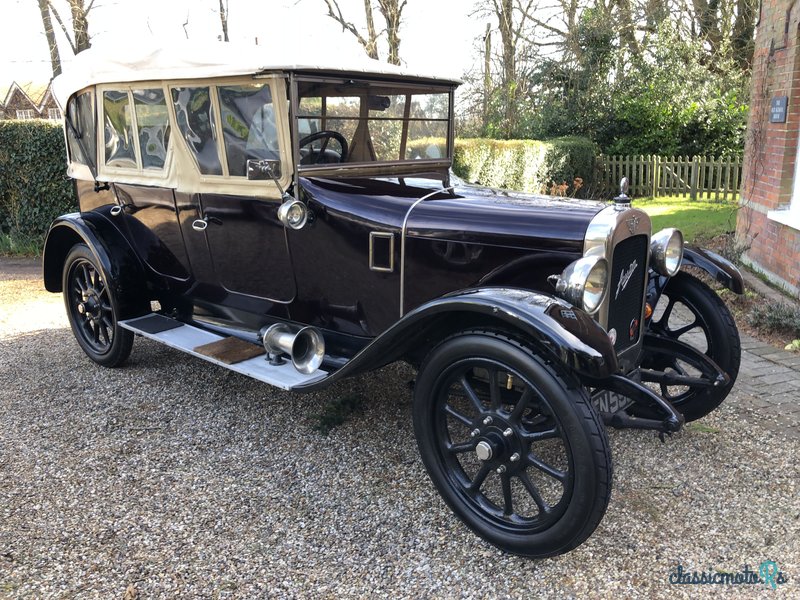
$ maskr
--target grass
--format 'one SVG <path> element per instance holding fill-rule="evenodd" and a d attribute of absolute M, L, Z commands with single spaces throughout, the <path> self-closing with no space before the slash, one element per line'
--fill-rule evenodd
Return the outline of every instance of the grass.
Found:
<path fill-rule="evenodd" d="M 325 404 L 321 413 L 315 415 L 317 422 L 312 427 L 317 431 L 323 435 L 327 436 L 331 430 L 344 423 L 349 416 L 360 411 L 365 403 L 365 397 L 359 394 L 350 394 L 331 400 Z"/>
<path fill-rule="evenodd" d="M 715 434 L 720 432 L 720 429 L 697 422 L 687 423 L 685 427 L 688 430 L 697 432 L 702 433 L 708 433 Z"/>
<path fill-rule="evenodd" d="M 687 198 L 675 197 L 656 197 L 656 198 L 633 199 L 633 206 L 644 210 L 651 218 L 654 232 L 669 227 L 674 227 L 682 231 L 685 240 L 692 241 L 697 237 L 710 238 L 735 230 L 738 202 L 716 202 L 704 200 L 691 201 Z"/>
<path fill-rule="evenodd" d="M 42 254 L 43 239 L 38 238 L 29 238 L 17 235 L 5 233 L 0 233 L 0 256 L 29 256 L 37 257 Z"/>

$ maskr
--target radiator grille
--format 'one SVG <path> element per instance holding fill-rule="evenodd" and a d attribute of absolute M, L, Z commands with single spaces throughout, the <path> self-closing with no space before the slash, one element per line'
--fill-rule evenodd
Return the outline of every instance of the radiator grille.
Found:
<path fill-rule="evenodd" d="M 637 235 L 622 241 L 614 248 L 609 292 L 610 298 L 608 320 L 608 330 L 615 329 L 617 334 L 615 348 L 618 353 L 637 343 L 641 334 L 642 328 L 640 323 L 647 265 L 648 239 L 646 235 Z"/>

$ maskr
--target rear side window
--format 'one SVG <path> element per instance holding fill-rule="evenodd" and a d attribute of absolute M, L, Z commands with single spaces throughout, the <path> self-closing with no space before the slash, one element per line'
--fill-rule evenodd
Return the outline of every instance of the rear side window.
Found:
<path fill-rule="evenodd" d="M 94 97 L 92 92 L 85 92 L 72 98 L 68 103 L 66 117 L 68 121 L 66 128 L 70 156 L 71 160 L 87 166 L 94 166 L 96 158 L 96 142 L 94 120 Z"/>
<path fill-rule="evenodd" d="M 185 140 L 189 149 L 195 157 L 201 173 L 208 175 L 222 175 L 223 171 L 216 145 L 216 129 L 209 87 L 179 87 L 171 89 L 172 101 L 174 105 L 179 133 Z"/>
<path fill-rule="evenodd" d="M 136 159 L 132 112 L 127 91 L 108 90 L 103 92 L 104 137 L 105 151 L 105 164 L 110 167 L 129 168 L 134 169 L 138 168 Z"/>
<path fill-rule="evenodd" d="M 279 159 L 279 151 L 274 109 L 270 89 L 267 84 L 247 84 L 249 85 L 220 86 L 218 90 L 225 151 L 229 175 L 234 176 L 247 176 L 246 162 L 249 159 Z"/>
<path fill-rule="evenodd" d="M 160 169 L 164 167 L 169 142 L 170 128 L 166 102 L 164 92 L 160 89 L 144 89 L 132 91 L 135 111 L 138 138 L 141 155 L 142 168 L 146 170 Z"/>

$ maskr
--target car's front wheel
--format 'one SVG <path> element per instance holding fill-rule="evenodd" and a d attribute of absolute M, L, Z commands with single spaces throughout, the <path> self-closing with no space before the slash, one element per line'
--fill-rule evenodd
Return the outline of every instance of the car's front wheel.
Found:
<path fill-rule="evenodd" d="M 62 286 L 65 305 L 71 328 L 80 347 L 94 362 L 107 367 L 115 367 L 121 365 L 130 355 L 133 342 L 133 333 L 121 327 L 118 322 L 119 314 L 118 303 L 112 290 L 103 276 L 96 259 L 87 246 L 83 244 L 77 244 L 71 249 L 64 264 Z"/>
<path fill-rule="evenodd" d="M 415 386 L 414 425 L 422 459 L 433 482 L 451 509 L 477 534 L 506 552 L 533 557 L 543 557 L 564 553 L 578 546 L 594 531 L 604 514 L 610 497 L 612 466 L 607 435 L 583 388 L 559 374 L 541 358 L 513 339 L 491 331 L 469 331 L 449 338 L 433 349 L 421 366 Z"/>
<path fill-rule="evenodd" d="M 659 393 L 684 415 L 687 421 L 693 421 L 708 414 L 720 405 L 730 392 L 739 372 L 741 355 L 740 339 L 735 321 L 729 310 L 717 293 L 697 278 L 687 273 L 679 273 L 669 281 L 656 307 L 649 331 L 653 334 L 686 344 L 713 360 L 730 378 L 725 386 L 704 385 L 697 387 L 659 384 Z M 703 374 L 689 362 L 680 356 L 669 356 L 651 353 L 645 340 L 643 367 L 663 372 L 698 378 L 702 378 Z M 654 418 L 655 414 L 646 408 L 636 407 L 631 411 L 638 416 Z"/>

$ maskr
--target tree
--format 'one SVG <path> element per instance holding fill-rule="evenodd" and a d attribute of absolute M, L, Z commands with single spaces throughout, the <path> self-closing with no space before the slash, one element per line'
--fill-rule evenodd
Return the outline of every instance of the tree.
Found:
<path fill-rule="evenodd" d="M 366 24 L 366 33 L 362 32 L 354 23 L 345 18 L 337 0 L 324 0 L 328 10 L 328 16 L 342 26 L 342 30 L 350 32 L 362 46 L 369 57 L 376 60 L 380 60 L 378 43 L 381 36 L 385 31 L 388 47 L 388 53 L 387 60 L 390 64 L 401 65 L 399 53 L 400 41 L 399 32 L 402 22 L 402 13 L 408 0 L 377 0 L 378 10 L 386 25 L 385 29 L 380 32 L 376 32 L 373 5 L 371 0 L 364 0 L 364 12 Z"/>
<path fill-rule="evenodd" d="M 225 42 L 229 42 L 228 29 L 228 0 L 219 0 L 219 10 L 222 32 L 222 40 Z"/>
<path fill-rule="evenodd" d="M 61 63 L 59 49 L 57 44 L 50 14 L 49 0 L 37 0 L 38 2 L 40 13 L 49 51 L 53 78 L 61 74 Z"/>
<path fill-rule="evenodd" d="M 491 53 L 492 73 L 487 80 L 485 65 L 481 74 L 466 74 L 465 79 L 474 91 L 467 96 L 472 104 L 461 111 L 472 119 L 460 122 L 460 134 L 499 137 L 553 137 L 567 135 L 588 136 L 606 150 L 621 153 L 712 153 L 741 151 L 755 23 L 755 0 L 529 0 L 494 0 L 480 3 L 475 13 L 490 17 L 500 35 L 493 45 L 490 31 L 483 38 L 485 60 Z"/>
<path fill-rule="evenodd" d="M 52 15 L 58 23 L 68 42 L 73 53 L 76 54 L 83 50 L 87 49 L 91 46 L 88 17 L 90 12 L 94 6 L 95 0 L 89 0 L 88 4 L 83 0 L 67 0 L 70 11 L 72 30 L 72 34 L 68 29 L 63 18 L 51 0 L 47 0 L 48 7 Z"/>

